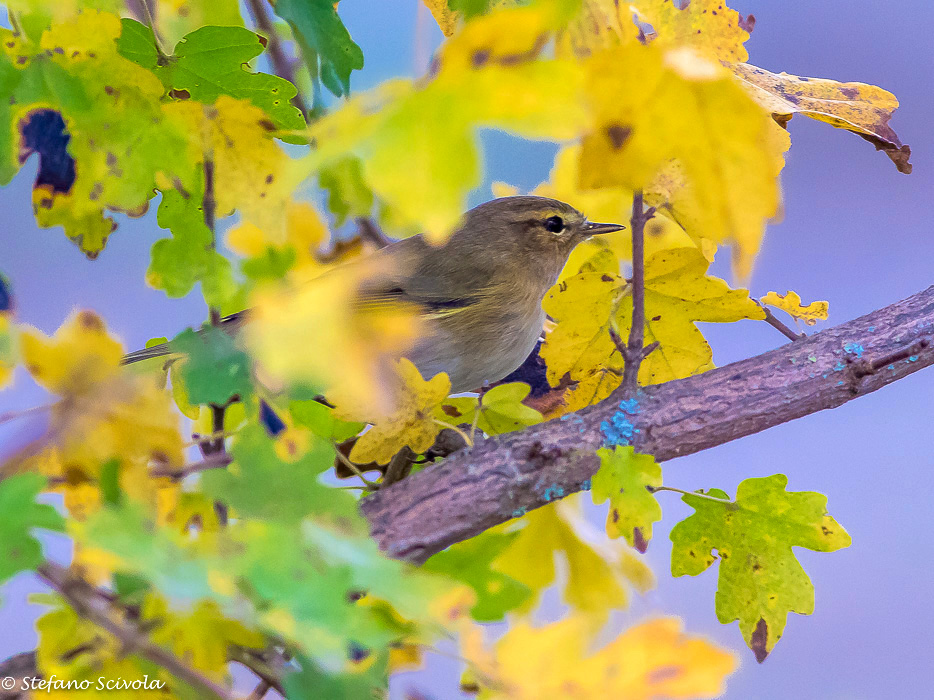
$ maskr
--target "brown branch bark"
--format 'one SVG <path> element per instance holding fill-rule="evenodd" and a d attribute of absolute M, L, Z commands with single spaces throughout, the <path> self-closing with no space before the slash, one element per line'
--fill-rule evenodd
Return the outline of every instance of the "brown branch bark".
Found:
<path fill-rule="evenodd" d="M 707 449 L 825 409 L 833 408 L 885 386 L 934 363 L 934 289 L 930 289 L 862 317 L 751 358 L 689 378 L 642 388 L 636 396 L 623 401 L 613 398 L 573 414 L 517 432 L 480 441 L 469 450 L 456 453 L 440 463 L 364 499 L 361 506 L 377 542 L 392 557 L 419 563 L 448 546 L 543 505 L 587 487 L 599 464 L 593 452 L 602 445 L 628 444 L 663 461 Z"/>
<path fill-rule="evenodd" d="M 645 224 L 654 216 L 655 208 L 644 209 L 642 190 L 634 193 L 631 219 L 632 267 L 631 292 L 633 308 L 630 332 L 627 345 L 620 348 L 624 361 L 624 372 L 619 393 L 634 397 L 638 388 L 638 376 L 642 361 L 646 355 L 644 344 L 645 316 L 645 280 L 644 235 Z"/>

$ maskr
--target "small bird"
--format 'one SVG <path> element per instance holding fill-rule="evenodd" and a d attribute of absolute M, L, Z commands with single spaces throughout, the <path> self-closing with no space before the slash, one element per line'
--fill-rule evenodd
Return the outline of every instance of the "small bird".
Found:
<path fill-rule="evenodd" d="M 468 211 L 455 231 L 443 245 L 433 246 L 421 234 L 394 243 L 373 254 L 388 259 L 387 274 L 368 282 L 361 292 L 360 304 L 393 302 L 414 305 L 422 318 L 424 332 L 405 355 L 426 379 L 444 371 L 450 377 L 452 393 L 469 391 L 503 378 L 519 367 L 533 349 L 542 330 L 545 317 L 541 301 L 558 276 L 575 246 L 592 236 L 623 230 L 623 225 L 589 222 L 581 212 L 558 200 L 535 196 L 510 196 L 489 201 Z M 169 343 L 128 354 L 123 363 L 135 362 L 172 353 Z M 226 318 L 223 326 L 235 333 L 249 318 L 249 310 Z"/>

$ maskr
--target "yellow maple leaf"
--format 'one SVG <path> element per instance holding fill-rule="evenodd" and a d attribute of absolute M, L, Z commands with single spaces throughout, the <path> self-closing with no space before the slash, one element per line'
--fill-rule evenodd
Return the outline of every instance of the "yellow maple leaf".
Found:
<path fill-rule="evenodd" d="M 629 188 L 617 186 L 610 186 L 593 189 L 584 189 L 579 186 L 579 172 L 580 146 L 576 144 L 563 147 L 556 156 L 548 181 L 537 186 L 533 194 L 549 197 L 566 202 L 587 215 L 590 220 L 628 224 L 631 214 L 633 192 Z M 587 260 L 603 249 L 611 249 L 621 261 L 631 259 L 631 233 L 628 229 L 595 237 L 578 245 L 572 252 L 558 281 L 578 273 Z M 658 213 L 645 225 L 644 236 L 645 256 L 663 249 L 690 246 L 694 242 L 680 225 L 663 213 Z"/>
<path fill-rule="evenodd" d="M 53 392 L 62 395 L 75 395 L 85 393 L 102 382 L 113 377 L 118 373 L 123 351 L 122 345 L 108 333 L 102 320 L 94 312 L 82 311 L 74 314 L 60 327 L 52 339 L 33 329 L 23 328 L 20 338 L 21 351 L 24 364 L 36 382 Z"/>
<path fill-rule="evenodd" d="M 709 58 L 728 63 L 743 62 L 749 57 L 743 43 L 750 37 L 741 22 L 742 17 L 738 12 L 726 6 L 723 0 L 692 0 L 679 6 L 676 2 L 660 2 L 656 0 L 634 0 L 630 5 L 643 21 L 651 24 L 654 32 L 649 38 L 661 46 L 690 46 Z"/>
<path fill-rule="evenodd" d="M 263 110 L 244 100 L 221 95 L 212 106 L 191 100 L 171 102 L 163 109 L 188 135 L 188 159 L 193 163 L 213 162 L 214 188 L 217 217 L 226 216 L 238 209 L 245 219 L 262 229 L 270 241 L 281 244 L 286 241 L 286 217 L 291 196 L 302 176 L 271 134 L 275 127 Z"/>
<path fill-rule="evenodd" d="M 319 147 L 304 161 L 307 170 L 315 170 L 350 153 L 361 157 L 365 182 L 391 210 L 398 227 L 424 231 L 432 241 L 443 241 L 458 222 L 466 206 L 468 192 L 481 182 L 480 160 L 473 130 L 483 126 L 500 128 L 529 138 L 563 140 L 575 138 L 588 121 L 580 66 L 575 61 L 539 59 L 547 35 L 561 25 L 565 15 L 561 3 L 545 2 L 530 6 L 504 9 L 474 19 L 442 47 L 437 60 L 437 74 L 425 85 L 397 79 L 357 97 L 311 126 L 310 136 Z M 560 86 L 561 99 L 555 99 L 555 86 Z"/>
<path fill-rule="evenodd" d="M 555 50 L 559 56 L 568 55 L 582 57 L 595 52 L 625 43 L 635 42 L 639 34 L 638 28 L 632 20 L 632 11 L 629 3 L 621 3 L 616 0 L 582 0 L 576 16 L 563 28 L 557 33 Z"/>
<path fill-rule="evenodd" d="M 814 326 L 818 320 L 827 320 L 828 316 L 829 302 L 825 301 L 815 301 L 805 306 L 797 292 L 789 291 L 784 295 L 771 291 L 764 296 L 760 298 L 760 302 L 782 310 L 796 319 L 802 320 L 807 326 Z"/>
<path fill-rule="evenodd" d="M 423 0 L 424 4 L 429 10 L 437 23 L 443 34 L 447 37 L 453 35 L 459 24 L 462 18 L 461 13 L 451 9 L 447 0 Z"/>
<path fill-rule="evenodd" d="M 325 392 L 335 404 L 344 406 L 346 411 L 373 418 L 391 411 L 397 397 L 398 389 L 392 363 L 410 348 L 419 331 L 418 318 L 414 309 L 401 304 L 387 303 L 361 303 L 360 292 L 371 279 L 378 278 L 387 271 L 386 260 L 366 258 L 351 265 L 341 266 L 315 278 L 314 268 L 295 275 L 278 288 L 257 290 L 253 297 L 253 308 L 243 333 L 247 346 L 257 359 L 266 379 L 278 383 L 287 382 L 312 386 Z"/>
<path fill-rule="evenodd" d="M 899 103 L 894 95 L 876 86 L 853 82 L 843 83 L 827 79 L 799 77 L 782 72 L 777 74 L 749 64 L 739 63 L 730 67 L 750 95 L 774 116 L 777 122 L 784 125 L 796 114 L 802 114 L 816 120 L 856 133 L 886 152 L 901 172 L 911 173 L 910 148 L 902 144 L 888 123 Z"/>
<path fill-rule="evenodd" d="M 231 646 L 235 646 L 259 649 L 265 647 L 265 637 L 260 633 L 248 628 L 241 622 L 224 616 L 216 602 L 209 600 L 199 600 L 188 612 L 172 610 L 165 599 L 155 594 L 150 594 L 145 597 L 141 610 L 142 621 L 153 628 L 151 635 L 154 642 L 172 650 L 178 657 L 217 680 L 222 680 L 227 676 L 228 651 Z"/>
<path fill-rule="evenodd" d="M 641 364 L 639 378 L 641 384 L 654 384 L 692 375 L 712 368 L 712 352 L 695 322 L 732 322 L 742 319 L 763 319 L 764 312 L 743 289 L 731 289 L 723 280 L 705 275 L 710 263 L 696 247 L 661 250 L 645 260 L 645 344 L 660 343 Z M 572 395 L 575 407 L 605 398 L 617 384 L 624 362 L 610 335 L 613 328 L 623 340 L 629 336 L 632 308 L 629 283 L 618 274 L 618 262 L 609 250 L 592 259 L 591 265 L 553 288 L 542 303 L 546 311 L 558 324 L 546 337 L 540 354 L 548 366 L 548 381 L 556 387 L 567 372 L 572 380 L 586 380 Z M 595 397 L 582 397 L 580 391 L 594 387 Z"/>
<path fill-rule="evenodd" d="M 654 585 L 654 578 L 650 570 L 622 540 L 608 541 L 602 533 L 591 526 L 581 514 L 579 498 L 570 497 L 530 512 L 521 519 L 525 525 L 519 534 L 493 562 L 492 567 L 529 587 L 535 594 L 524 605 L 525 610 L 532 610 L 542 591 L 553 583 L 556 577 L 555 555 L 559 553 L 567 565 L 567 576 L 563 589 L 565 601 L 575 609 L 588 615 L 594 623 L 603 622 L 611 610 L 627 607 L 630 587 L 643 593 Z M 553 493 L 556 499 L 564 493 Z"/>
<path fill-rule="evenodd" d="M 700 220 L 696 230 L 687 230 L 693 237 L 735 242 L 734 269 L 742 278 L 748 275 L 763 234 L 765 222 L 776 213 L 779 204 L 778 175 L 784 163 L 782 153 L 788 144 L 771 131 L 775 126 L 766 112 L 747 95 L 725 69 L 686 47 L 665 52 L 656 47 L 634 44 L 603 52 L 589 59 L 588 92 L 595 101 L 596 127 L 583 141 L 580 162 L 580 175 L 582 187 L 624 186 L 633 189 L 648 188 L 656 174 L 674 158 L 681 162 Z"/>
<path fill-rule="evenodd" d="M 433 417 L 450 391 L 450 381 L 445 373 L 438 374 L 426 381 L 412 362 L 403 358 L 397 361 L 396 369 L 400 382 L 399 401 L 393 412 L 376 421 L 371 428 L 358 439 L 349 456 L 351 461 L 363 464 L 370 462 L 388 463 L 394 454 L 407 445 L 416 455 L 430 448 L 443 426 Z M 338 412 L 345 417 L 361 417 L 347 414 L 339 404 Z"/>
<path fill-rule="evenodd" d="M 154 461 L 166 466 L 182 465 L 184 445 L 178 418 L 167 395 L 151 376 L 131 376 L 120 371 L 120 362 L 124 351 L 120 343 L 108 334 L 103 322 L 91 312 L 84 311 L 74 314 L 50 339 L 36 330 L 24 329 L 21 336 L 21 351 L 24 365 L 38 383 L 63 398 L 50 408 L 49 429 L 20 467 L 34 468 L 54 479 L 65 493 L 65 504 L 76 518 L 83 518 L 100 506 L 100 493 L 96 483 L 104 464 L 119 459 L 119 484 L 128 497 L 156 506 L 166 490 L 175 492 L 179 486 L 166 479 L 149 479 L 149 464 Z"/>
<path fill-rule="evenodd" d="M 736 657 L 704 640 L 686 636 L 681 629 L 681 621 L 675 618 L 657 618 L 631 628 L 597 651 L 589 654 L 590 632 L 587 621 L 574 615 L 562 621 L 536 628 L 527 623 L 515 624 L 497 643 L 492 652 L 485 647 L 479 629 L 464 630 L 461 637 L 463 654 L 473 665 L 481 685 L 480 700 L 537 700 L 541 698 L 568 698 L 576 700 L 602 700 L 609 697 L 630 700 L 713 698 L 723 693 L 725 679 L 737 666 Z"/>

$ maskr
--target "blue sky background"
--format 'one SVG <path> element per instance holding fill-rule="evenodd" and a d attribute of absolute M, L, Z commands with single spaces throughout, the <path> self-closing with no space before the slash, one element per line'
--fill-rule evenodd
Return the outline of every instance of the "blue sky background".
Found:
<path fill-rule="evenodd" d="M 665 465 L 665 483 L 687 489 L 721 487 L 733 494 L 742 478 L 786 473 L 790 490 L 815 490 L 829 495 L 829 511 L 853 536 L 853 546 L 834 555 L 795 550 L 817 588 L 816 611 L 811 617 L 791 615 L 783 638 L 765 664 L 757 665 L 741 640 L 736 624 L 720 626 L 714 614 L 715 569 L 695 578 L 670 579 L 668 530 L 692 511 L 670 494 L 660 494 L 665 515 L 646 556 L 658 575 L 660 587 L 613 620 L 616 629 L 660 612 L 682 616 L 689 632 L 704 634 L 741 654 L 742 666 L 730 681 L 725 698 L 775 700 L 791 697 L 837 699 L 919 697 L 919 688 L 930 688 L 934 637 L 934 537 L 934 464 L 930 443 L 934 372 L 928 370 L 843 406 Z M 913 149 L 914 175 L 900 175 L 887 158 L 858 137 L 797 116 L 790 124 L 793 144 L 783 176 L 786 204 L 785 221 L 770 227 L 750 285 L 755 295 L 794 288 L 806 299 L 829 299 L 832 324 L 843 322 L 934 284 L 934 236 L 931 117 L 934 112 L 933 4 L 920 0 L 734 1 L 737 10 L 756 15 L 758 22 L 748 46 L 751 62 L 773 71 L 874 83 L 896 93 L 902 105 L 891 124 Z M 0 189 L 0 270 L 12 280 L 19 319 L 51 333 L 74 308 L 93 308 L 133 348 L 152 336 L 170 335 L 203 319 L 203 307 L 196 295 L 171 301 L 143 284 L 151 243 L 167 234 L 156 227 L 154 211 L 140 220 L 123 219 L 99 260 L 88 262 L 58 230 L 37 230 L 32 218 L 29 190 L 36 166 L 33 160 L 10 186 Z M 416 0 L 343 0 L 340 12 L 366 56 L 367 66 L 353 84 L 358 90 L 390 77 L 411 74 L 417 62 L 414 36 Z M 548 176 L 553 148 L 488 134 L 487 181 L 504 180 L 527 190 Z M 25 594 L 37 586 L 29 576 L 20 576 L 0 591 L 0 657 L 33 647 L 36 638 L 28 625 L 38 609 L 26 606 Z M 766 324 L 745 322 L 706 328 L 718 365 L 759 353 L 785 341 Z M 428 672 L 404 677 L 394 688 L 395 698 L 412 686 L 427 690 L 436 698 L 456 697 L 457 663 L 432 656 Z M 43 395 L 20 374 L 14 387 L 0 395 L 0 412 L 41 403 Z M 0 451 L 6 452 L 40 426 L 0 429 Z M 440 37 L 428 22 L 431 44 Z M 477 202 L 490 196 L 487 189 L 477 193 Z"/>

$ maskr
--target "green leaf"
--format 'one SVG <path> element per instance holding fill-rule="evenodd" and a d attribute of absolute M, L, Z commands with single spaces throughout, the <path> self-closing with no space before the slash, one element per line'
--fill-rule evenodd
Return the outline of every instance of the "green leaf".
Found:
<path fill-rule="evenodd" d="M 275 5 L 275 13 L 290 25 L 313 75 L 317 66 L 319 76 L 324 85 L 336 96 L 349 94 L 351 71 L 362 69 L 364 62 L 363 52 L 353 40 L 337 13 L 331 0 L 278 0 Z"/>
<path fill-rule="evenodd" d="M 252 393 L 250 362 L 246 354 L 236 346 L 234 339 L 223 330 L 209 327 L 198 332 L 188 329 L 171 341 L 173 349 L 188 356 L 180 371 L 188 393 L 188 399 L 193 404 L 207 404 L 224 405 L 232 396 L 239 395 L 243 400 Z"/>
<path fill-rule="evenodd" d="M 125 58 L 148 70 L 155 71 L 159 63 L 159 57 L 154 35 L 150 28 L 135 20 L 127 18 L 121 18 L 121 34 L 117 41 L 118 53 Z"/>
<path fill-rule="evenodd" d="M 380 654 L 376 661 L 364 659 L 358 664 L 361 672 L 354 672 L 354 667 L 341 673 L 328 673 L 310 658 L 300 654 L 296 658 L 301 670 L 288 674 L 283 681 L 285 695 L 292 700 L 355 700 L 362 698 L 379 697 L 378 689 L 385 689 L 388 681 L 388 655 Z"/>
<path fill-rule="evenodd" d="M 422 567 L 424 571 L 443 574 L 465 583 L 473 588 L 477 596 L 477 601 L 471 611 L 471 616 L 479 622 L 500 621 L 506 613 L 519 607 L 533 594 L 530 588 L 510 577 L 491 568 L 492 562 L 520 533 L 497 533 L 489 531 L 481 535 L 456 544 L 430 558 Z"/>
<path fill-rule="evenodd" d="M 485 433 L 492 435 L 510 432 L 542 422 L 543 418 L 540 412 L 522 403 L 530 391 L 529 385 L 521 382 L 513 382 L 493 387 L 483 395 L 479 408 L 480 416 L 476 417 L 478 398 L 464 397 L 448 399 L 441 405 L 440 419 L 460 425 L 476 423 L 477 427 Z"/>
<path fill-rule="evenodd" d="M 607 534 L 613 537 L 624 536 L 629 544 L 644 553 L 652 536 L 652 524 L 661 520 L 661 508 L 655 496 L 647 490 L 646 486 L 662 486 L 662 472 L 652 455 L 635 453 L 632 446 L 618 446 L 613 449 L 603 448 L 596 452 L 602 463 L 599 470 L 592 480 L 592 495 L 594 504 L 599 504 L 609 499 L 610 505 L 606 525 Z"/>
<path fill-rule="evenodd" d="M 307 428 L 320 437 L 339 443 L 359 433 L 364 427 L 364 423 L 346 421 L 336 418 L 333 413 L 333 409 L 319 401 L 313 400 L 294 400 L 289 403 L 289 412 L 297 425 Z"/>
<path fill-rule="evenodd" d="M 246 64 L 264 51 L 264 46 L 257 34 L 242 27 L 204 26 L 185 36 L 175 47 L 175 54 L 166 66 L 157 72 L 167 88 L 186 91 L 191 98 L 208 104 L 212 103 L 221 95 L 244 99 L 264 110 L 280 129 L 301 129 L 305 127 L 304 117 L 290 101 L 297 95 L 297 88 L 288 81 L 278 76 L 248 71 Z"/>
<path fill-rule="evenodd" d="M 716 548 L 721 563 L 716 601 L 717 617 L 722 624 L 738 619 L 742 634 L 761 663 L 782 636 L 788 612 L 810 614 L 815 606 L 813 585 L 792 551 L 793 545 L 827 553 L 850 545 L 851 537 L 826 511 L 826 496 L 812 492 L 786 492 L 787 477 L 781 474 L 762 478 L 747 479 L 738 486 L 736 502 L 729 502 L 726 494 L 718 489 L 711 489 L 706 495 L 725 500 L 720 502 L 702 496 L 686 495 L 682 499 L 697 512 L 676 525 L 671 531 L 673 576 L 698 575 L 712 565 L 717 558 L 712 552 Z"/>
<path fill-rule="evenodd" d="M 63 519 L 53 506 L 35 503 L 36 498 L 46 485 L 46 477 L 35 473 L 26 473 L 6 478 L 0 482 L 0 560 L 0 583 L 21 571 L 35 569 L 43 560 L 41 544 L 31 533 L 33 529 L 39 528 L 54 531 L 61 531 L 65 528 Z"/>
<path fill-rule="evenodd" d="M 329 211 L 335 216 L 337 226 L 343 225 L 349 217 L 365 216 L 370 214 L 374 203 L 374 195 L 364 181 L 362 164 L 359 158 L 350 156 L 337 159 L 323 167 L 319 173 L 319 186 L 328 192 L 327 202 Z"/>
<path fill-rule="evenodd" d="M 276 445 L 260 426 L 252 425 L 240 431 L 232 450 L 234 464 L 228 470 L 213 470 L 202 475 L 203 490 L 208 494 L 227 503 L 242 517 L 253 518 L 293 525 L 310 516 L 353 523 L 362 534 L 365 530 L 356 510 L 356 500 L 345 491 L 340 491 L 319 482 L 320 475 L 333 466 L 334 450 L 331 444 L 319 439 L 314 440 L 308 451 L 295 461 L 285 462 L 276 454 Z"/>
<path fill-rule="evenodd" d="M 113 458 L 102 464 L 99 479 L 99 483 L 104 502 L 111 505 L 119 505 L 122 493 L 120 487 L 119 480 L 121 463 L 118 458 Z"/>

